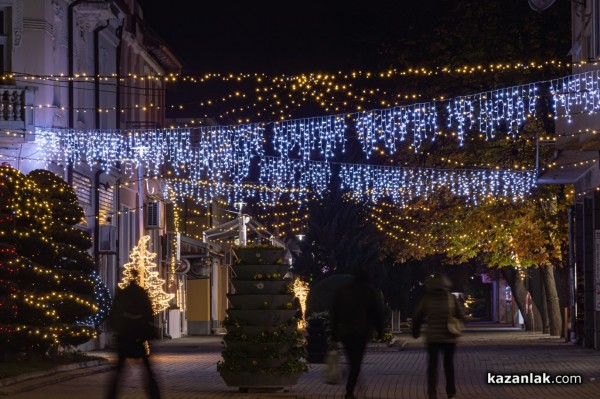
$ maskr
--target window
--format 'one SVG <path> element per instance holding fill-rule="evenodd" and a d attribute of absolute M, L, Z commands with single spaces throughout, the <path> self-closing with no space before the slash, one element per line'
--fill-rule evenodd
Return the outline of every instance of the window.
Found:
<path fill-rule="evenodd" d="M 0 7 L 0 71 L 4 72 L 11 70 L 10 65 L 10 21 L 11 15 L 10 8 L 6 7 Z"/>
<path fill-rule="evenodd" d="M 75 172 L 73 174 L 73 188 L 78 198 L 79 204 L 83 207 L 91 205 L 91 179 L 85 175 Z"/>
<path fill-rule="evenodd" d="M 101 225 L 112 225 L 113 216 L 114 210 L 114 189 L 108 185 L 104 186 L 101 185 L 99 189 L 99 220 Z"/>
<path fill-rule="evenodd" d="M 583 22 L 584 26 L 582 27 L 583 31 L 587 30 L 585 25 L 590 26 L 591 24 L 591 33 L 582 34 L 582 44 L 584 55 L 583 53 L 584 59 L 595 59 L 600 57 L 600 0 L 594 0 L 591 4 L 591 13 L 587 22 L 585 16 Z"/>

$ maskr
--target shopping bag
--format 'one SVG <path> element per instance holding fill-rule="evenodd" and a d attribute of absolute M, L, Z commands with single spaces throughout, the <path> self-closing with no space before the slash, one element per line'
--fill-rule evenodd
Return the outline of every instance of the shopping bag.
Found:
<path fill-rule="evenodd" d="M 328 384 L 339 384 L 341 377 L 341 370 L 339 365 L 338 354 L 338 350 L 331 350 L 326 353 L 325 359 L 324 382 Z"/>

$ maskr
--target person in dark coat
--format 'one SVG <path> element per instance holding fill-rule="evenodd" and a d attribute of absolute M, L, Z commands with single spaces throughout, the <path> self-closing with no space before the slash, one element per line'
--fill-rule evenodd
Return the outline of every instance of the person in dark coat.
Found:
<path fill-rule="evenodd" d="M 455 317 L 464 320 L 464 315 L 461 307 L 455 296 L 450 293 L 451 282 L 444 274 L 436 274 L 427 283 L 427 293 L 418 306 L 413 321 L 413 338 L 419 338 L 421 326 L 426 319 L 427 327 L 425 334 L 428 354 L 428 365 L 427 378 L 429 399 L 437 398 L 437 372 L 438 356 L 440 352 L 444 354 L 444 369 L 446 381 L 446 392 L 449 398 L 453 398 L 456 393 L 454 366 L 454 356 L 457 338 L 449 333 L 447 326 L 451 308 L 450 301 L 454 302 L 452 308 Z"/>
<path fill-rule="evenodd" d="M 119 381 L 126 358 L 141 358 L 147 374 L 147 391 L 151 399 L 160 399 L 160 392 L 156 379 L 151 368 L 148 356 L 149 349 L 147 340 L 153 337 L 153 313 L 151 301 L 145 289 L 138 285 L 138 272 L 134 268 L 131 281 L 127 287 L 118 290 L 114 298 L 113 305 L 110 315 L 110 323 L 117 336 L 118 359 L 116 371 L 109 387 L 106 399 L 117 399 Z"/>
<path fill-rule="evenodd" d="M 368 272 L 364 270 L 359 270 L 351 282 L 340 287 L 335 294 L 331 314 L 332 340 L 342 342 L 350 367 L 346 388 L 345 399 L 355 399 L 354 391 L 360 371 L 362 361 L 367 343 L 375 329 L 381 338 L 383 334 L 383 311 L 379 293 L 368 283 Z"/>

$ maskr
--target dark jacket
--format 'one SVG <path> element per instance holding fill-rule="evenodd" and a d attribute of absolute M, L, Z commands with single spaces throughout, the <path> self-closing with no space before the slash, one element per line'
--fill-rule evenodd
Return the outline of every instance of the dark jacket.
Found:
<path fill-rule="evenodd" d="M 110 317 L 110 322 L 118 337 L 132 340 L 141 339 L 151 339 L 153 332 L 153 317 L 152 304 L 146 291 L 138 285 L 132 283 L 123 289 L 119 289 L 114 297 L 113 306 Z"/>
<path fill-rule="evenodd" d="M 427 293 L 424 298 L 418 306 L 413 321 L 413 335 L 416 339 L 420 334 L 421 326 L 426 319 L 427 327 L 425 333 L 426 343 L 456 343 L 456 337 L 450 334 L 447 327 L 448 316 L 450 315 L 450 301 L 454 301 L 454 316 L 464 321 L 464 316 L 462 309 L 455 296 L 449 292 L 451 285 L 450 281 L 444 275 L 437 275 L 427 283 Z"/>
<path fill-rule="evenodd" d="M 378 292 L 371 286 L 365 283 L 356 277 L 354 281 L 339 288 L 335 295 L 331 312 L 331 319 L 332 337 L 334 341 L 342 341 L 348 337 L 370 337 L 374 328 L 381 338 L 383 334 L 383 312 L 381 298 Z"/>

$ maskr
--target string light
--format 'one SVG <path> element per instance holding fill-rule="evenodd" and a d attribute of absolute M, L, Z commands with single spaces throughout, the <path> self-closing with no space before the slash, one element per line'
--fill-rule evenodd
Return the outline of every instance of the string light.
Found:
<path fill-rule="evenodd" d="M 319 163 L 313 157 L 330 160 L 339 152 L 344 152 L 346 139 L 345 131 L 352 127 L 347 121 L 353 114 L 289 120 L 267 123 L 193 128 L 197 135 L 190 129 L 176 129 L 122 132 L 118 131 L 81 131 L 61 129 L 39 129 L 36 134 L 45 159 L 78 164 L 97 160 L 101 167 L 113 166 L 125 160 L 141 165 L 158 176 L 163 166 L 167 166 L 168 174 L 173 176 L 187 175 L 193 183 L 176 181 L 169 184 L 181 197 L 197 191 L 200 202 L 207 203 L 219 195 L 226 195 L 233 201 L 259 194 L 262 202 L 272 204 L 279 201 L 282 193 L 291 193 L 302 203 L 306 192 L 319 192 L 331 178 L 331 166 Z M 503 129 L 514 135 L 522 123 L 535 115 L 538 92 L 537 84 L 528 84 L 436 102 L 416 104 L 355 113 L 354 127 L 366 158 L 381 144 L 389 153 L 395 153 L 398 145 L 409 139 L 408 147 L 417 151 L 425 140 L 435 141 L 441 119 L 448 128 L 455 129 L 459 144 L 463 143 L 467 133 L 476 129 L 487 139 L 493 139 L 496 131 Z M 407 191 L 396 182 L 405 179 L 422 183 L 440 176 L 441 182 L 415 186 L 416 196 L 429 195 L 427 187 L 440 187 L 448 184 L 454 194 L 465 197 L 470 201 L 490 195 L 507 196 L 517 201 L 530 190 L 533 173 L 528 171 L 520 175 L 502 174 L 498 171 L 442 172 L 399 170 L 376 166 L 345 165 L 341 169 L 345 187 L 356 193 L 369 192 L 369 201 L 376 201 L 381 195 L 391 195 L 400 203 L 411 201 L 402 193 Z M 579 86 L 585 77 L 589 87 L 597 87 L 598 75 L 580 74 L 562 79 L 563 87 Z M 260 184 L 267 186 L 269 191 L 243 185 L 248 178 L 254 158 L 259 158 Z M 497 182 L 484 184 L 478 192 L 470 192 L 461 182 L 481 183 L 486 181 Z M 194 181 L 207 180 L 216 183 L 199 189 Z M 266 157 L 266 151 L 279 153 L 283 159 L 277 160 Z M 558 104 L 566 91 L 553 91 Z M 575 102 L 590 103 L 591 98 L 575 97 Z M 362 175 L 367 175 L 374 187 L 366 187 Z M 272 149 L 265 149 L 269 132 L 272 137 Z M 439 113 L 441 103 L 447 104 L 445 112 Z M 514 184 L 515 188 L 511 191 L 503 184 Z M 373 172 L 382 173 L 375 181 Z M 301 158 L 303 163 L 293 160 L 293 156 Z M 498 186 L 499 174 L 503 183 Z"/>
<path fill-rule="evenodd" d="M 284 121 L 274 123 L 273 130 L 273 147 L 280 154 L 285 157 L 294 156 L 298 156 L 306 161 L 310 160 L 316 150 L 320 156 L 327 159 L 334 157 L 334 151 L 338 146 L 342 148 L 343 153 L 345 140 L 344 134 L 347 127 L 343 115 L 333 115 L 331 116 L 307 118 L 303 119 Z"/>
<path fill-rule="evenodd" d="M 356 129 L 364 151 L 367 157 L 371 154 L 376 143 L 382 142 L 391 154 L 395 153 L 397 143 L 406 141 L 407 137 L 412 137 L 413 141 L 412 145 L 416 151 L 421 144 L 428 136 L 434 137 L 437 127 L 437 111 L 434 103 L 420 104 L 363 112 L 358 114 L 356 124 Z"/>
<path fill-rule="evenodd" d="M 44 170 L 36 170 L 25 176 L 14 168 L 0 167 L 0 180 L 0 236 L 2 241 L 14 245 L 2 250 L 0 269 L 4 269 L 3 265 L 7 255 L 12 257 L 10 269 L 13 275 L 10 280 L 16 285 L 11 294 L 12 317 L 5 320 L 6 328 L 1 331 L 5 338 L 16 344 L 15 350 L 44 350 L 53 345 L 82 343 L 97 335 L 92 324 L 98 325 L 106 315 L 110 298 L 104 297 L 100 279 L 88 269 L 93 265 L 86 250 L 91 241 L 88 234 L 75 228 L 83 212 L 76 204 L 76 195 L 60 177 Z"/>
<path fill-rule="evenodd" d="M 555 119 L 561 117 L 566 117 L 570 124 L 572 115 L 577 113 L 594 114 L 600 109 L 600 72 L 596 70 L 550 80 L 550 91 L 554 98 L 554 107 Z"/>
<path fill-rule="evenodd" d="M 490 170 L 456 169 L 445 170 L 441 169 L 425 169 L 389 167 L 383 166 L 342 164 L 340 172 L 342 183 L 342 189 L 349 190 L 353 198 L 375 203 L 386 197 L 390 197 L 394 203 L 403 206 L 419 197 L 428 198 L 435 192 L 446 190 L 455 196 L 465 198 L 467 202 L 476 204 L 484 198 L 495 198 L 499 197 L 508 198 L 514 201 L 521 201 L 529 194 L 536 183 L 536 170 L 518 171 Z"/>
<path fill-rule="evenodd" d="M 166 75 L 144 75 L 136 73 L 93 75 L 82 73 L 71 75 L 64 73 L 58 73 L 47 75 L 25 73 L 16 71 L 6 72 L 0 76 L 4 80 L 11 80 L 19 78 L 32 80 L 67 81 L 93 81 L 97 79 L 102 81 L 121 80 L 136 80 L 145 81 L 150 80 L 170 82 L 182 81 L 192 83 L 207 83 L 213 80 L 218 80 L 224 82 L 241 82 L 247 80 L 255 81 L 259 83 L 267 81 L 277 82 L 298 81 L 325 81 L 337 79 L 388 79 L 400 76 L 412 76 L 458 75 L 496 73 L 503 71 L 539 70 L 547 68 L 561 70 L 573 67 L 583 67 L 599 64 L 584 61 L 577 63 L 570 63 L 559 60 L 544 60 L 546 61 L 512 62 L 488 64 L 463 65 L 458 67 L 449 66 L 429 67 L 416 66 L 408 67 L 403 69 L 391 68 L 381 71 L 356 70 L 348 71 L 339 71 L 332 73 L 301 73 L 296 75 L 257 73 L 206 73 L 202 75 L 182 75 L 173 73 Z"/>
<path fill-rule="evenodd" d="M 158 277 L 159 273 L 156 264 L 154 260 L 157 254 L 149 250 L 150 236 L 142 236 L 130 254 L 130 262 L 123 265 L 123 276 L 122 281 L 117 284 L 121 288 L 125 288 L 134 281 L 145 289 L 152 303 L 153 314 L 157 314 L 169 307 L 169 302 L 175 295 L 164 292 L 163 288 L 165 281 Z M 137 270 L 137 276 L 132 272 Z"/>

